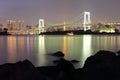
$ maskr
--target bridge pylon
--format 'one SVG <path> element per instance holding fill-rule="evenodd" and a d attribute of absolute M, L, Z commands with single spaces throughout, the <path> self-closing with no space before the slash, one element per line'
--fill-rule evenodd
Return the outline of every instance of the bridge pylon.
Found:
<path fill-rule="evenodd" d="M 91 23 L 90 12 L 86 12 L 85 10 L 84 15 L 84 19 L 83 23 L 84 31 L 88 30 L 88 28 L 89 30 L 91 26 L 90 25 Z"/>
<path fill-rule="evenodd" d="M 39 33 L 46 31 L 44 30 L 45 24 L 44 23 L 44 19 L 39 19 Z"/>

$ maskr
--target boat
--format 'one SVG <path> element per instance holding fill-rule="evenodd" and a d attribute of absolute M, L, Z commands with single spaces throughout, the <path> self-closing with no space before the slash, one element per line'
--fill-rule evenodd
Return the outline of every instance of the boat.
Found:
<path fill-rule="evenodd" d="M 69 33 L 67 33 L 67 35 L 72 36 L 75 34 L 72 32 Z"/>

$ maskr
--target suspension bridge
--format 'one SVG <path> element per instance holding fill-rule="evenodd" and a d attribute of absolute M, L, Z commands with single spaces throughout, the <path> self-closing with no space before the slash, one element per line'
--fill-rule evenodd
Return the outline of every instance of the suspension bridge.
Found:
<path fill-rule="evenodd" d="M 69 30 L 80 29 L 81 29 L 85 31 L 92 28 L 90 27 L 93 25 L 91 20 L 91 16 L 90 12 L 85 12 L 83 13 L 79 16 L 75 18 L 71 21 L 66 22 L 59 24 L 51 24 L 45 25 L 44 23 L 44 19 L 40 19 L 39 22 L 39 27 L 38 25 L 39 33 L 41 32 L 50 31 L 64 30 L 63 31 Z"/>
<path fill-rule="evenodd" d="M 108 32 L 106 31 L 110 32 L 114 32 L 114 29 L 116 25 L 119 26 L 120 26 L 120 23 L 105 23 L 99 24 L 99 21 L 94 17 L 93 19 L 93 15 L 89 12 L 86 11 L 84 12 L 75 18 L 74 18 L 71 20 L 63 23 L 57 24 L 49 24 L 45 23 L 44 19 L 39 19 L 39 22 L 37 27 L 33 27 L 33 28 L 26 31 L 27 30 L 23 31 L 13 31 L 13 33 L 18 33 L 22 34 L 20 33 L 27 34 L 39 34 L 45 32 L 61 31 L 78 30 L 82 30 L 85 31 L 90 30 L 94 30 L 98 28 L 100 26 L 101 28 L 101 25 L 103 29 L 100 31 L 103 32 L 101 31 L 105 32 L 103 31 Z M 105 27 L 107 26 L 104 25 L 110 25 L 110 28 L 109 29 Z M 94 19 L 96 22 L 96 23 L 91 21 Z"/>

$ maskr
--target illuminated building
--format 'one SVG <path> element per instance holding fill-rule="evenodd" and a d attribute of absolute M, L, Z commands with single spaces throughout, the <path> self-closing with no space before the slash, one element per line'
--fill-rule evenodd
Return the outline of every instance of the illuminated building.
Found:
<path fill-rule="evenodd" d="M 115 27 L 113 27 L 109 25 L 104 25 L 100 27 L 100 31 L 98 32 L 104 33 L 102 32 L 110 33 L 114 33 L 115 31 Z"/>
<path fill-rule="evenodd" d="M 110 33 L 115 33 L 115 29 L 113 28 L 107 28 L 105 29 L 100 29 L 100 32 L 103 33 L 103 32 Z"/>
<path fill-rule="evenodd" d="M 19 30 L 23 30 L 24 28 L 24 21 L 23 20 L 19 20 L 18 23 Z"/>
<path fill-rule="evenodd" d="M 16 21 L 12 20 L 8 20 L 7 22 L 7 26 L 9 30 L 15 30 L 16 28 Z"/>

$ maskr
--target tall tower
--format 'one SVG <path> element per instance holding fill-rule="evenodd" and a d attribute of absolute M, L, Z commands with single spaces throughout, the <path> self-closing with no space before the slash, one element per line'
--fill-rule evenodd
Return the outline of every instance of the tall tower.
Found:
<path fill-rule="evenodd" d="M 44 25 L 45 27 L 44 23 L 44 19 L 39 19 L 39 33 L 42 32 L 44 32 Z"/>
<path fill-rule="evenodd" d="M 84 12 L 84 20 L 83 24 L 84 30 L 85 31 L 89 29 L 90 29 L 91 20 L 90 17 L 90 12 Z"/>

